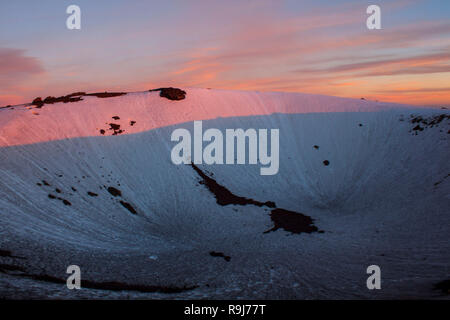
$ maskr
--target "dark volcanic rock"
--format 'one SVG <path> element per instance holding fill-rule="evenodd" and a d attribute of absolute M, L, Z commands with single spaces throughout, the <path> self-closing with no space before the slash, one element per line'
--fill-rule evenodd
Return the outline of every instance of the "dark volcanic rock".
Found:
<path fill-rule="evenodd" d="M 95 96 L 99 98 L 104 98 L 115 97 L 119 96 L 126 95 L 126 92 L 98 92 L 100 93 L 95 93 L 85 94 L 85 96 Z"/>
<path fill-rule="evenodd" d="M 124 207 L 133 214 L 137 215 L 137 212 L 132 205 L 127 202 L 121 200 L 120 202 L 122 205 Z"/>
<path fill-rule="evenodd" d="M 122 195 L 121 191 L 113 187 L 108 187 L 107 190 L 109 193 L 115 197 L 119 196 L 123 196 Z"/>
<path fill-rule="evenodd" d="M 286 231 L 297 234 L 302 233 L 306 233 L 319 232 L 318 228 L 313 225 L 314 221 L 311 217 L 305 215 L 300 213 L 278 208 L 272 210 L 270 215 L 271 219 L 274 224 L 273 228 L 264 232 L 264 233 L 268 233 L 279 229 L 283 229 Z"/>
<path fill-rule="evenodd" d="M 35 98 L 32 102 L 32 105 L 34 105 L 38 108 L 41 108 L 44 104 L 44 102 L 43 102 L 41 97 L 39 97 Z"/>
<path fill-rule="evenodd" d="M 75 102 L 83 100 L 81 97 L 80 93 L 74 93 L 66 96 L 56 97 L 49 96 L 47 97 L 43 100 L 39 97 L 33 100 L 32 105 L 36 105 L 37 109 L 41 107 L 45 104 L 52 104 L 62 102 L 64 103 Z"/>
<path fill-rule="evenodd" d="M 212 251 L 208 253 L 213 257 L 221 257 L 225 259 L 225 261 L 229 262 L 231 259 L 231 257 L 229 256 L 225 256 L 222 252 L 218 252 Z"/>
<path fill-rule="evenodd" d="M 272 201 L 262 202 L 254 200 L 250 198 L 241 197 L 233 194 L 228 189 L 223 186 L 219 184 L 213 179 L 205 174 L 202 170 L 192 163 L 191 164 L 192 167 L 202 179 L 203 184 L 207 187 L 210 192 L 214 194 L 216 201 L 219 205 L 224 206 L 232 204 L 239 205 L 254 205 L 259 207 L 266 206 L 270 208 L 275 208 L 276 204 Z"/>
<path fill-rule="evenodd" d="M 178 88 L 168 87 L 170 88 L 161 88 L 149 90 L 150 91 L 160 91 L 160 97 L 162 97 L 166 98 L 170 100 L 181 100 L 185 99 L 186 92 Z"/>

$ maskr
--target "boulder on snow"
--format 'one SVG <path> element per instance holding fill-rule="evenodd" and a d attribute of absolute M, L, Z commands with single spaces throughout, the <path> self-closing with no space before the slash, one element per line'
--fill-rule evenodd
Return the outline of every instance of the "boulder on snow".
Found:
<path fill-rule="evenodd" d="M 160 97 L 162 97 L 166 98 L 170 100 L 181 100 L 185 99 L 186 92 L 185 91 L 178 88 L 169 87 L 167 88 L 161 88 L 149 90 L 150 92 L 153 91 L 160 91 Z"/>
<path fill-rule="evenodd" d="M 34 105 L 38 108 L 41 108 L 43 106 L 44 102 L 43 102 L 41 97 L 39 97 L 35 98 L 32 102 L 32 105 Z"/>

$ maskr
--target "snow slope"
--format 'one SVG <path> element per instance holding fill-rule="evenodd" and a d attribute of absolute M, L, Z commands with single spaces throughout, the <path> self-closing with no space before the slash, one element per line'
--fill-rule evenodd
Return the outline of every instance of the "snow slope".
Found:
<path fill-rule="evenodd" d="M 449 130 L 449 110 L 419 108 L 362 100 L 292 93 L 266 93 L 200 89 L 186 89 L 186 100 L 172 101 L 160 97 L 158 92 L 141 92 L 110 98 L 84 97 L 81 102 L 48 104 L 40 108 L 22 106 L 0 109 L 0 247 L 23 259 L 0 254 L 0 265 L 19 266 L 24 270 L 0 272 L 0 297 L 33 298 L 244 298 L 270 299 L 373 298 L 441 298 L 440 293 L 432 290 L 433 284 L 448 278 L 450 269 L 449 220 L 450 191 Z M 175 128 L 193 129 L 193 120 L 203 120 L 203 129 L 276 128 L 280 129 L 280 169 L 276 176 L 260 176 L 259 165 L 199 165 L 200 169 L 234 194 L 263 202 L 274 201 L 278 207 L 308 215 L 323 233 L 294 234 L 281 229 L 264 234 L 273 226 L 268 207 L 229 205 L 221 207 L 191 165 L 173 165 L 169 153 L 175 144 L 169 138 Z M 65 285 L 22 276 L 26 274 L 45 274 L 66 280 L 66 267 L 72 264 L 80 265 L 83 279 L 99 282 L 111 281 L 152 286 L 193 287 L 176 293 L 101 290 L 97 289 L 68 290 Z M 382 290 L 368 290 L 366 268 L 373 264 L 381 266 Z M 112 135 L 109 123 L 120 124 L 123 134 Z M 211 251 L 224 253 L 231 261 L 209 255 Z M 109 186 L 121 191 L 121 196 L 115 196 L 106 190 Z M 138 213 L 133 214 L 119 202 L 129 203 Z M 441 121 L 432 125 L 428 124 L 439 117 Z M 416 122 L 419 116 L 428 123 Z"/>

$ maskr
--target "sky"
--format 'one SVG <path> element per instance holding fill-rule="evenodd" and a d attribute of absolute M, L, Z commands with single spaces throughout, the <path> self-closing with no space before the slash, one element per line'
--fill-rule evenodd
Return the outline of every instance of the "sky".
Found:
<path fill-rule="evenodd" d="M 59 96 L 78 91 L 94 92 L 103 91 L 141 91 L 165 86 L 247 90 L 301 92 L 429 106 L 450 106 L 450 0 L 332 0 L 226 0 L 178 0 L 156 1 L 74 0 L 10 1 L 0 0 L 0 106 L 30 102 L 36 97 Z M 381 30 L 369 30 L 366 26 L 367 14 L 366 9 L 371 3 L 381 7 Z M 68 30 L 66 8 L 73 3 L 81 8 L 81 30 Z"/>

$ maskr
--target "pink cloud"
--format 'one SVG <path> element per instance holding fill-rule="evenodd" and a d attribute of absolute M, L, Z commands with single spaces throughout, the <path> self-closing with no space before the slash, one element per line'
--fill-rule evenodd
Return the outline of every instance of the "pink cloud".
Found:
<path fill-rule="evenodd" d="M 39 60 L 33 57 L 24 56 L 25 50 L 8 48 L 0 48 L 0 76 L 5 77 L 14 77 L 19 74 L 31 74 L 40 73 L 44 71 L 44 70 Z"/>

